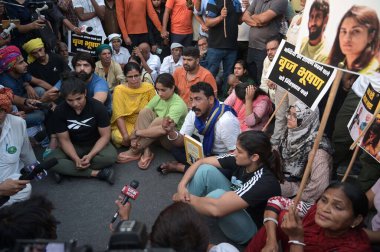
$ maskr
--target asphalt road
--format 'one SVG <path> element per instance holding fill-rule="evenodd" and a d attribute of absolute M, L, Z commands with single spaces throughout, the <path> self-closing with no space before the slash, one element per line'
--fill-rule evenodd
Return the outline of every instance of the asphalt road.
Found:
<path fill-rule="evenodd" d="M 54 215 L 61 222 L 58 227 L 58 240 L 67 241 L 71 239 L 76 239 L 79 245 L 90 244 L 95 251 L 104 251 L 108 243 L 111 234 L 108 227 L 112 217 L 116 210 L 116 206 L 114 202 L 118 197 L 123 186 L 130 183 L 133 179 L 139 181 L 139 197 L 132 204 L 132 212 L 130 218 L 146 223 L 149 231 L 160 211 L 172 202 L 171 198 L 176 189 L 182 174 L 178 174 L 172 173 L 164 176 L 156 171 L 156 167 L 165 161 L 173 160 L 171 154 L 160 147 L 156 146 L 153 149 L 155 157 L 148 170 L 142 170 L 137 167 L 137 161 L 126 164 L 114 164 L 115 176 L 115 184 L 111 186 L 106 182 L 95 179 L 77 178 L 65 178 L 60 184 L 56 184 L 51 175 L 41 181 L 35 181 L 32 183 L 33 189 L 33 194 L 42 194 L 52 201 L 55 206 Z M 209 224 L 212 243 L 229 242 L 228 240 L 219 229 L 215 220 L 206 217 L 205 221 Z M 41 156 L 41 149 L 36 149 L 37 158 Z"/>

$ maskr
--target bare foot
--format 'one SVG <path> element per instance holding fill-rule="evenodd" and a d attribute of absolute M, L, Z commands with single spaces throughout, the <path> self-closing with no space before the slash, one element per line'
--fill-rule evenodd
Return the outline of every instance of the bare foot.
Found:
<path fill-rule="evenodd" d="M 162 171 L 163 174 L 165 174 L 173 172 L 178 172 L 183 173 L 184 171 L 185 165 L 176 161 L 169 161 L 171 162 L 166 162 L 162 163 L 160 167 Z"/>

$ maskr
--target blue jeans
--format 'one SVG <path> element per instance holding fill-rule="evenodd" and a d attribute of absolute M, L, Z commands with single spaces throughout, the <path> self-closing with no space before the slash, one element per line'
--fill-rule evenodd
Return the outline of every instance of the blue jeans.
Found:
<path fill-rule="evenodd" d="M 198 196 L 204 196 L 212 198 L 219 198 L 226 192 L 231 191 L 230 187 L 231 183 L 215 166 L 204 164 L 199 167 L 194 176 L 188 185 L 188 189 L 191 194 Z M 220 228 L 227 237 L 237 243 L 244 244 L 250 240 L 257 231 L 257 227 L 249 214 L 243 209 L 241 209 L 218 219 L 218 224 Z"/>
<path fill-rule="evenodd" d="M 261 83 L 261 78 L 263 70 L 263 62 L 266 56 L 267 56 L 266 51 L 267 50 L 261 50 L 253 48 L 248 48 L 247 63 L 248 67 L 248 71 L 251 77 L 254 79 L 255 83 Z"/>
<path fill-rule="evenodd" d="M 223 49 L 209 48 L 208 47 L 206 60 L 208 64 L 208 69 L 213 75 L 215 79 L 217 75 L 219 70 L 220 62 L 224 63 L 223 64 L 223 84 L 222 89 L 220 93 L 223 94 L 227 94 L 228 85 L 227 81 L 229 73 L 230 75 L 233 71 L 233 69 L 237 56 L 237 50 L 231 49 Z"/>
<path fill-rule="evenodd" d="M 25 120 L 27 125 L 27 128 L 35 126 L 38 126 L 43 124 L 45 119 L 45 112 L 41 110 L 35 110 L 31 112 L 26 114 Z M 34 87 L 34 89 L 38 97 L 43 97 L 41 96 L 45 93 L 45 89 L 44 89 L 41 87 Z"/>

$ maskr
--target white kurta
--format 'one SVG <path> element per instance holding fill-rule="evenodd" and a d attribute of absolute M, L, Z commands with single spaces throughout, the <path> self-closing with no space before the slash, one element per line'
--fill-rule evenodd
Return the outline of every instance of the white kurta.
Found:
<path fill-rule="evenodd" d="M 0 138 L 0 183 L 9 178 L 17 180 L 20 176 L 20 171 L 25 165 L 32 164 L 37 162 L 35 155 L 30 143 L 26 130 L 26 125 L 25 120 L 19 117 L 8 114 L 5 119 Z M 29 198 L 31 193 L 31 187 L 29 183 L 26 188 L 11 197 L 9 201 L 5 205 Z"/>

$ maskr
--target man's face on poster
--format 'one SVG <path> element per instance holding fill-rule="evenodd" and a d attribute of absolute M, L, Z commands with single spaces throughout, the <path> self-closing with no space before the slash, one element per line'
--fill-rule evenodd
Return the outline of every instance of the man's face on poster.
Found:
<path fill-rule="evenodd" d="M 311 40 L 315 40 L 319 38 L 322 34 L 326 25 L 328 17 L 324 17 L 323 12 L 314 8 L 310 13 L 308 23 L 309 35 L 309 39 Z"/>

